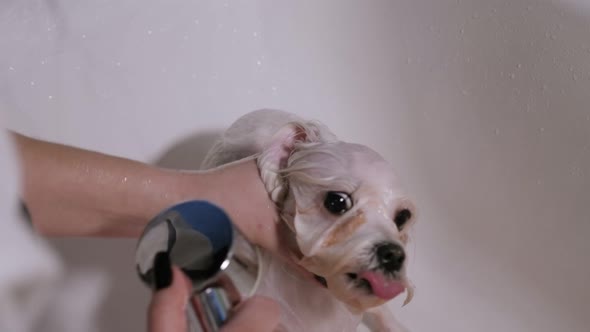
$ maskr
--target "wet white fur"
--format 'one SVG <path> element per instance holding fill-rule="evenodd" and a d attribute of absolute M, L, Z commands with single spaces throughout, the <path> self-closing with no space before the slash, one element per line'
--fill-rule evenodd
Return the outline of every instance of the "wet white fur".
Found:
<path fill-rule="evenodd" d="M 375 298 L 361 293 L 345 283 L 341 276 L 343 269 L 368 265 L 359 254 L 368 241 L 389 240 L 405 245 L 404 234 L 392 225 L 391 217 L 397 207 L 412 208 L 389 164 L 375 152 L 364 146 L 341 142 L 324 124 L 304 120 L 293 114 L 274 110 L 259 110 L 247 114 L 236 121 L 211 148 L 202 165 L 202 169 L 209 169 L 245 158 L 256 158 L 262 179 L 269 194 L 279 209 L 282 219 L 291 231 L 304 266 L 314 273 L 327 277 L 329 289 L 325 289 L 317 284 L 298 277 L 296 272 L 268 253 L 263 253 L 263 278 L 257 293 L 271 297 L 278 301 L 282 308 L 282 329 L 292 331 L 355 331 L 362 318 L 371 331 L 408 331 L 398 323 L 385 305 L 372 308 Z M 356 193 L 356 205 L 347 215 L 361 213 L 367 221 L 348 239 L 328 248 L 322 245 L 339 224 L 347 222 L 346 218 L 331 218 L 322 213 L 317 201 L 322 190 L 337 190 Z M 360 309 L 347 303 L 348 299 L 361 299 Z M 410 287 L 404 269 L 400 277 Z"/>

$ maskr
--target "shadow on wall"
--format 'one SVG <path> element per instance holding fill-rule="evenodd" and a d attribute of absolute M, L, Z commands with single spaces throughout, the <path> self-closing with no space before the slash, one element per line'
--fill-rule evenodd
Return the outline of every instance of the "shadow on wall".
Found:
<path fill-rule="evenodd" d="M 198 170 L 207 153 L 214 143 L 221 135 L 222 131 L 220 130 L 212 130 L 210 131 L 203 131 L 179 140 L 168 149 L 159 157 L 154 162 L 154 164 L 161 167 L 173 169 L 194 170 Z"/>

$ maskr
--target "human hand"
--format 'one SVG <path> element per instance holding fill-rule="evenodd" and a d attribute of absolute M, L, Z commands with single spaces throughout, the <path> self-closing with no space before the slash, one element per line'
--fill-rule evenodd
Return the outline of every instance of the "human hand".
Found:
<path fill-rule="evenodd" d="M 179 200 L 204 199 L 222 208 L 228 215 L 244 237 L 251 243 L 261 247 L 275 255 L 284 259 L 290 266 L 299 271 L 302 277 L 313 280 L 313 274 L 299 266 L 299 257 L 288 249 L 293 247 L 286 244 L 290 237 L 285 237 L 290 231 L 280 219 L 276 205 L 270 198 L 260 177 L 258 167 L 255 160 L 251 159 L 233 163 L 225 166 L 202 172 L 181 172 L 175 171 L 176 182 L 175 191 L 182 196 Z"/>
<path fill-rule="evenodd" d="M 187 325 L 186 309 L 189 302 L 192 288 L 189 280 L 179 268 L 171 265 L 167 254 L 161 253 L 155 257 L 154 268 L 155 289 L 148 311 L 148 332 L 187 332 Z M 221 332 L 254 331 L 268 332 L 272 331 L 278 326 L 280 313 L 277 304 L 270 299 L 255 296 L 244 301 L 230 311 L 230 318 L 220 330 Z"/>

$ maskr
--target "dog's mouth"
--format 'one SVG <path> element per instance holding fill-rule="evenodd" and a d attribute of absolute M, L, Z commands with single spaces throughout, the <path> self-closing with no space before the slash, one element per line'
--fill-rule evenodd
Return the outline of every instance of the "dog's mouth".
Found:
<path fill-rule="evenodd" d="M 369 294 L 385 300 L 389 300 L 394 298 L 405 290 L 406 288 L 400 280 L 391 278 L 378 271 L 368 270 L 360 273 L 346 273 L 346 278 L 356 286 L 359 289 L 365 290 Z"/>
<path fill-rule="evenodd" d="M 401 280 L 397 278 L 392 278 L 385 275 L 382 272 L 373 270 L 368 270 L 358 273 L 349 272 L 345 274 L 345 278 L 357 288 L 357 289 L 365 291 L 368 295 L 372 295 L 387 301 L 392 299 L 405 291 L 407 292 L 403 307 L 413 299 L 414 293 L 414 286 L 406 279 Z M 326 289 L 328 286 L 327 279 L 314 273 L 314 279 Z"/>

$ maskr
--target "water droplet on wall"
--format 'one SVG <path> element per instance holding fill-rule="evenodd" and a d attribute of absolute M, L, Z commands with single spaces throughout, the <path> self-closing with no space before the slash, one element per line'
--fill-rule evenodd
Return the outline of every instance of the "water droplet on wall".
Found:
<path fill-rule="evenodd" d="M 556 40 L 558 38 L 555 35 L 548 31 L 545 33 L 545 37 L 552 40 Z"/>
<path fill-rule="evenodd" d="M 582 175 L 582 169 L 577 165 L 572 165 L 571 170 L 571 175 L 574 176 L 578 176 Z"/>

